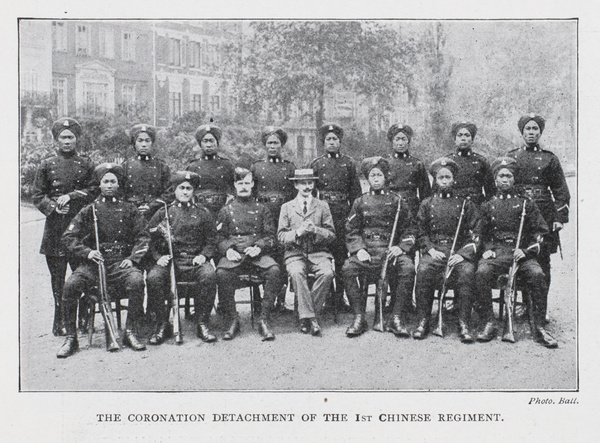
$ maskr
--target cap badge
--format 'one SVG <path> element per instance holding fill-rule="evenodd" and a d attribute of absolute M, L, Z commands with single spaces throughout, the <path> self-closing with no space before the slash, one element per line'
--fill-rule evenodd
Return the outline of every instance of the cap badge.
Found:
<path fill-rule="evenodd" d="M 534 118 L 535 117 L 535 113 L 530 113 L 529 117 L 532 118 Z"/>
<path fill-rule="evenodd" d="M 185 175 L 185 179 L 187 180 L 191 179 L 191 176 L 189 172 Z"/>
<path fill-rule="evenodd" d="M 446 160 L 442 160 L 440 164 L 444 166 L 448 164 L 447 163 Z"/>
<path fill-rule="evenodd" d="M 63 124 L 64 127 L 69 127 L 70 125 L 69 126 L 69 121 L 67 120 L 65 120 Z"/>
<path fill-rule="evenodd" d="M 332 125 L 330 125 L 328 129 L 329 131 L 333 131 L 333 129 L 334 129 Z"/>
<path fill-rule="evenodd" d="M 141 129 L 142 132 L 146 132 L 147 130 L 146 126 L 144 124 L 141 128 Z"/>
<path fill-rule="evenodd" d="M 205 128 L 206 131 L 210 131 L 211 127 L 210 129 L 210 125 L 207 124 Z"/>
<path fill-rule="evenodd" d="M 502 160 L 501 165 L 507 165 L 507 161 L 506 160 Z"/>

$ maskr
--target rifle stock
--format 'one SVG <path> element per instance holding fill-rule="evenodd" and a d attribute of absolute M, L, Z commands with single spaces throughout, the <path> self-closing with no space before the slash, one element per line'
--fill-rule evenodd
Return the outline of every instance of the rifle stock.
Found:
<path fill-rule="evenodd" d="M 110 298 L 107 291 L 106 272 L 104 262 L 98 262 L 99 284 L 99 291 L 100 295 L 99 304 L 101 313 L 105 324 L 106 346 L 108 351 L 111 352 L 121 349 L 118 343 L 118 330 L 112 311 Z M 96 244 L 96 248 L 99 252 L 100 248 L 98 229 L 98 220 L 96 212 L 95 204 L 92 204 L 92 208 L 94 225 L 94 229 Z"/>
<path fill-rule="evenodd" d="M 435 329 L 432 333 L 443 338 L 443 312 L 444 300 L 447 289 L 448 280 L 454 267 L 449 265 L 449 260 L 454 254 L 458 237 L 460 233 L 460 230 L 465 210 L 466 200 L 465 198 L 462 205 L 457 227 L 450 252 L 448 258 L 444 273 L 444 277 L 439 295 L 438 308 L 437 325 Z"/>
<path fill-rule="evenodd" d="M 379 280 L 377 286 L 376 298 L 378 313 L 378 321 L 374 324 L 373 329 L 379 332 L 384 332 L 383 317 L 383 307 L 385 303 L 387 287 L 388 286 L 387 277 L 387 269 L 389 262 L 389 252 L 393 245 L 399 219 L 401 208 L 401 198 L 400 196 L 398 203 L 393 225 L 391 236 L 388 245 L 383 263 Z"/>

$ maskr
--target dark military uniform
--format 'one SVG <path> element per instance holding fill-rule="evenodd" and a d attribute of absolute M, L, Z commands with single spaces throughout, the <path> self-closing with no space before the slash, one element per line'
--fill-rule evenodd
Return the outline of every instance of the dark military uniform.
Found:
<path fill-rule="evenodd" d="M 170 170 L 166 163 L 162 160 L 154 158 L 150 155 L 138 155 L 133 158 L 126 160 L 122 165 L 125 176 L 125 185 L 123 189 L 125 200 L 134 204 L 139 208 L 147 209 L 145 212 L 141 211 L 148 221 L 152 216 L 163 204 L 157 201 L 158 198 L 164 201 L 169 201 L 169 195 L 167 191 L 169 187 L 170 175 Z"/>
<path fill-rule="evenodd" d="M 339 153 L 326 153 L 313 161 L 310 166 L 319 179 L 316 183 L 319 198 L 327 202 L 330 208 L 333 219 L 336 236 L 336 240 L 331 244 L 330 249 L 335 261 L 336 273 L 336 288 L 340 296 L 344 286 L 340 279 L 342 266 L 347 258 L 346 239 L 346 232 L 345 227 L 347 218 L 353 203 L 362 193 L 360 182 L 354 160 L 350 157 Z"/>
<path fill-rule="evenodd" d="M 418 319 L 427 322 L 431 313 L 434 293 L 441 285 L 457 228 L 463 204 L 466 201 L 460 230 L 455 247 L 454 253 L 462 256 L 465 260 L 454 266 L 449 283 L 455 290 L 458 302 L 459 318 L 461 329 L 468 328 L 474 295 L 475 264 L 479 240 L 477 235 L 473 234 L 478 218 L 477 210 L 474 203 L 454 195 L 453 190 L 438 192 L 422 202 L 417 216 L 418 234 L 418 243 L 421 253 L 417 275 L 416 292 Z M 435 259 L 427 252 L 433 249 L 445 254 L 447 259 L 441 260 Z"/>
<path fill-rule="evenodd" d="M 118 197 L 108 197 L 100 196 L 91 204 L 83 208 L 66 230 L 62 238 L 62 242 L 72 256 L 84 262 L 66 281 L 63 296 L 63 315 L 68 335 L 75 335 L 75 313 L 78 298 L 84 293 L 89 293 L 91 288 L 98 283 L 98 265 L 87 259 L 90 252 L 97 249 L 92 205 L 96 208 L 100 252 L 103 256 L 109 292 L 117 299 L 116 290 L 129 299 L 126 326 L 127 330 L 133 330 L 136 320 L 143 315 L 144 282 L 142 273 L 135 265 L 128 268 L 119 268 L 120 263 L 127 258 L 138 265 L 148 250 L 149 237 L 146 232 L 146 221 L 139 213 L 136 207 Z"/>
<path fill-rule="evenodd" d="M 197 319 L 198 323 L 207 323 L 213 306 L 216 292 L 216 275 L 212 266 L 208 263 L 214 255 L 216 250 L 216 239 L 215 220 L 207 208 L 191 203 L 174 202 L 169 207 L 169 222 L 171 229 L 171 237 L 176 275 L 178 281 L 196 282 L 196 295 Z M 149 303 L 162 307 L 157 314 L 157 320 L 159 324 L 168 322 L 168 311 L 165 307 L 165 303 L 169 289 L 170 267 L 156 265 L 148 272 L 147 284 Z M 156 212 L 149 223 L 148 228 L 152 239 L 150 251 L 155 262 L 161 257 L 169 254 L 164 206 Z M 206 257 L 207 262 L 199 266 L 192 263 L 193 259 L 200 254 Z"/>
<path fill-rule="evenodd" d="M 390 175 L 388 179 L 389 189 L 394 192 L 402 196 L 408 203 L 412 214 L 416 215 L 418 211 L 420 202 L 431 195 L 431 187 L 426 169 L 422 161 L 406 152 L 407 153 L 395 153 L 387 159 L 390 164 Z"/>
<path fill-rule="evenodd" d="M 39 253 L 46 255 L 46 259 L 51 276 L 51 282 L 55 303 L 55 323 L 53 332 L 57 334 L 60 327 L 60 302 L 62 296 L 68 260 L 73 271 L 77 266 L 79 261 L 73 257 L 67 259 L 66 251 L 60 243 L 61 236 L 75 215 L 88 203 L 93 200 L 97 187 L 92 182 L 94 166 L 89 158 L 80 156 L 74 151 L 68 154 L 58 151 L 57 155 L 43 160 L 37 171 L 34 183 L 33 200 L 34 204 L 46 217 L 43 237 Z M 64 215 L 56 213 L 57 198 L 66 194 L 70 195 L 69 208 L 69 213 Z"/>
<path fill-rule="evenodd" d="M 288 179 L 294 175 L 295 167 L 293 163 L 278 157 L 270 157 L 267 159 L 254 162 L 250 170 L 252 172 L 255 185 L 255 192 L 258 202 L 264 203 L 269 209 L 274 220 L 278 221 L 281 206 L 295 197 L 296 192 L 292 182 Z"/>
<path fill-rule="evenodd" d="M 458 165 L 458 171 L 454 178 L 454 194 L 458 197 L 470 198 L 475 203 L 479 205 L 485 200 L 489 199 L 495 192 L 494 182 L 489 163 L 485 157 L 479 154 L 474 152 L 470 149 L 466 150 L 457 150 L 451 154 L 445 156 L 451 159 Z"/>
<path fill-rule="evenodd" d="M 385 189 L 377 191 L 372 190 L 355 200 L 346 223 L 346 241 L 350 257 L 345 261 L 342 272 L 347 294 L 351 302 L 356 317 L 360 316 L 364 327 L 364 319 L 366 308 L 366 297 L 358 286 L 357 277 L 366 276 L 378 280 L 389 242 L 400 197 L 389 190 Z M 415 233 L 409 206 L 406 201 L 402 200 L 396 235 L 392 244 L 399 247 L 406 253 L 389 262 L 388 275 L 396 275 L 397 286 L 396 293 L 397 301 L 394 305 L 393 315 L 401 315 L 411 301 L 415 274 L 413 259 L 410 254 L 415 245 Z M 355 253 L 364 248 L 371 256 L 371 260 L 367 262 L 361 262 Z"/>
<path fill-rule="evenodd" d="M 546 285 L 544 274 L 536 259 L 541 249 L 540 244 L 544 235 L 548 233 L 548 227 L 534 201 L 515 195 L 511 191 L 506 193 L 499 192 L 489 201 L 482 204 L 480 208 L 480 220 L 475 230 L 481 237 L 483 245 L 482 249 L 483 253 L 490 250 L 495 252 L 495 258 L 480 259 L 476 273 L 476 282 L 480 296 L 479 305 L 480 317 L 489 323 L 493 321 L 492 298 L 492 290 L 499 275 L 507 272 L 513 261 L 513 254 L 516 246 L 523 206 L 526 201 L 526 213 L 520 247 L 526 254 L 526 258 L 522 259 L 519 263 L 518 277 L 525 290 L 531 294 L 534 306 L 534 317 L 538 331 L 542 328 L 545 315 L 546 305 L 545 293 Z"/>
<path fill-rule="evenodd" d="M 200 177 L 200 183 L 197 189 L 195 189 L 195 198 L 197 203 L 206 207 L 210 210 L 215 218 L 220 210 L 225 205 L 227 198 L 227 194 L 233 194 L 234 170 L 233 163 L 228 159 L 217 154 L 212 156 L 204 155 L 197 159 L 190 161 L 186 167 L 186 171 L 191 171 L 197 173 Z"/>
<path fill-rule="evenodd" d="M 278 291 L 281 287 L 280 270 L 274 259 L 269 255 L 275 246 L 276 232 L 274 221 L 268 208 L 264 204 L 256 202 L 253 198 L 237 198 L 221 209 L 217 221 L 217 239 L 219 252 L 223 255 L 217 266 L 217 278 L 219 289 L 219 297 L 226 315 L 232 319 L 237 318 L 234 295 L 237 284 L 237 277 L 242 274 L 257 273 L 265 280 L 265 291 L 262 308 L 264 318 L 268 318 Z M 244 249 L 253 246 L 258 246 L 262 252 L 254 259 L 244 255 Z M 227 259 L 226 253 L 231 247 L 242 256 L 242 261 L 233 262 Z"/>
<path fill-rule="evenodd" d="M 566 181 L 559 159 L 552 152 L 542 149 L 538 146 L 524 146 L 510 151 L 507 155 L 515 159 L 519 167 L 519 172 L 515 178 L 515 185 L 520 194 L 528 197 L 536 203 L 550 231 L 545 236 L 541 251 L 537 259 L 543 270 L 546 277 L 547 286 L 550 286 L 550 255 L 556 252 L 559 241 L 559 233 L 553 230 L 553 222 L 567 223 L 569 219 L 569 211 L 570 195 Z"/>

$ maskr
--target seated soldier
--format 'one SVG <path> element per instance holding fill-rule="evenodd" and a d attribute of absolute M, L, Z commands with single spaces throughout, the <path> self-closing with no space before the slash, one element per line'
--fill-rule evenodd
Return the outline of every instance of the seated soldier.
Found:
<path fill-rule="evenodd" d="M 208 209 L 193 202 L 194 191 L 199 184 L 199 176 L 195 173 L 187 171 L 179 171 L 172 175 L 171 186 L 174 190 L 176 200 L 168 208 L 171 241 L 174 258 L 169 255 L 168 235 L 165 217 L 166 211 L 164 206 L 155 213 L 149 224 L 149 231 L 152 237 L 150 251 L 156 263 L 149 272 L 147 277 L 148 303 L 158 307 L 157 318 L 157 332 L 148 340 L 151 345 L 159 345 L 170 335 L 169 310 L 165 304 L 169 293 L 170 273 L 170 260 L 174 259 L 176 281 L 196 282 L 195 291 L 195 302 L 197 318 L 197 336 L 206 342 L 215 342 L 217 337 L 209 330 L 209 320 L 216 293 L 216 274 L 209 262 L 214 255 L 216 244 L 216 235 L 214 218 Z"/>
<path fill-rule="evenodd" d="M 475 204 L 469 200 L 454 194 L 454 177 L 458 167 L 452 159 L 442 158 L 431 163 L 430 172 L 435 180 L 435 193 L 422 202 L 417 217 L 418 237 L 417 241 L 421 252 L 416 285 L 417 312 L 420 323 L 412 336 L 416 339 L 426 338 L 435 290 L 441 288 L 446 266 L 449 265 L 451 272 L 449 279 L 454 288 L 458 302 L 460 335 L 462 343 L 472 343 L 473 339 L 469 329 L 473 298 L 475 273 L 474 263 L 477 251 L 477 238 L 472 233 L 477 221 L 477 210 Z M 458 223 L 464 206 L 464 211 L 457 237 Z M 456 245 L 451 256 L 451 249 L 456 235 Z"/>
<path fill-rule="evenodd" d="M 147 253 L 149 240 L 146 231 L 146 223 L 136 206 L 123 200 L 120 193 L 120 188 L 124 183 L 123 168 L 118 165 L 106 163 L 96 167 L 94 173 L 102 194 L 93 202 L 83 208 L 73 220 L 63 235 L 62 242 L 69 254 L 83 261 L 66 282 L 63 293 L 63 316 L 67 332 L 66 341 L 58 352 L 57 358 L 65 358 L 73 354 L 78 348 L 76 329 L 76 318 L 77 302 L 83 292 L 88 294 L 93 287 L 98 284 L 98 263 L 104 262 L 109 293 L 119 291 L 129 300 L 126 327 L 123 343 L 137 351 L 145 349 L 145 345 L 140 342 L 135 333 L 136 322 L 143 316 L 144 282 L 142 273 L 136 266 Z M 98 233 L 100 250 L 96 249 L 96 232 Z M 97 218 L 97 232 L 95 228 L 94 210 Z"/>
<path fill-rule="evenodd" d="M 541 267 L 535 257 L 540 253 L 542 238 L 548 233 L 548 227 L 535 202 L 515 194 L 514 181 L 518 171 L 518 164 L 513 158 L 500 158 L 493 163 L 492 167 L 497 193 L 490 201 L 483 203 L 480 209 L 481 216 L 476 231 L 481 237 L 483 244 L 483 253 L 476 272 L 476 282 L 480 295 L 480 317 L 486 322 L 483 330 L 476 339 L 484 342 L 492 340 L 495 336 L 492 301 L 492 290 L 498 277 L 508 271 L 514 259 L 519 263 L 517 276 L 524 288 L 524 293 L 529 293 L 532 298 L 534 331 L 540 343 L 549 348 L 556 348 L 559 344 L 544 328 L 546 305 L 546 279 Z M 524 205 L 525 207 L 525 216 L 519 248 L 515 250 L 518 240 L 518 236 Z"/>
<path fill-rule="evenodd" d="M 310 332 L 314 335 L 320 335 L 321 329 L 316 317 L 320 312 L 331 287 L 334 276 L 333 265 L 333 257 L 327 248 L 335 239 L 334 225 L 329 206 L 326 202 L 313 198 L 312 193 L 317 178 L 314 174 L 312 169 L 298 169 L 291 179 L 298 193 L 297 197 L 293 200 L 284 204 L 281 209 L 278 230 L 278 238 L 285 248 L 285 263 L 298 299 L 298 312 L 301 323 L 301 332 L 306 333 Z M 313 272 L 316 278 L 310 291 L 307 278 L 307 272 Z"/>
<path fill-rule="evenodd" d="M 272 257 L 268 255 L 275 245 L 275 225 L 268 208 L 252 198 L 253 176 L 249 170 L 237 167 L 235 171 L 234 185 L 236 192 L 236 198 L 221 209 L 217 219 L 217 238 L 219 251 L 223 256 L 217 265 L 217 278 L 220 300 L 229 325 L 223 339 L 231 341 L 240 330 L 240 322 L 237 314 L 234 295 L 239 275 L 256 273 L 265 280 L 259 331 L 264 340 L 273 340 L 275 336 L 268 323 L 275 298 L 281 287 L 280 271 L 279 267 Z"/>
<path fill-rule="evenodd" d="M 372 157 L 364 160 L 361 165 L 361 171 L 368 180 L 371 187 L 370 192 L 356 199 L 346 223 L 346 243 L 350 256 L 346 261 L 342 269 L 346 291 L 350 299 L 355 316 L 352 324 L 346 331 L 347 336 L 352 337 L 360 335 L 367 330 L 366 314 L 366 294 L 359 288 L 357 277 L 369 276 L 378 279 L 387 252 L 389 259 L 388 275 L 396 274 L 396 302 L 393 309 L 393 318 L 386 328 L 398 336 L 409 336 L 405 323 L 405 309 L 412 294 L 415 273 L 413 260 L 409 254 L 415 245 L 415 240 L 409 205 L 400 197 L 387 189 L 386 183 L 389 172 L 389 162 L 381 157 Z M 398 224 L 391 249 L 387 250 L 391 235 L 398 206 L 400 206 Z M 379 322 L 379 313 L 377 309 L 374 325 Z"/>

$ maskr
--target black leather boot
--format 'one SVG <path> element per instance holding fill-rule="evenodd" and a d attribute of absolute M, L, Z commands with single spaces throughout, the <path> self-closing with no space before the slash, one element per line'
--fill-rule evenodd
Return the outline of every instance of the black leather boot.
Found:
<path fill-rule="evenodd" d="M 472 343 L 475 341 L 474 340 L 469 330 L 467 322 L 464 321 L 459 319 L 460 334 L 461 342 L 464 343 Z"/>
<path fill-rule="evenodd" d="M 171 336 L 171 328 L 169 322 L 164 322 L 159 325 L 156 333 L 151 336 L 149 340 L 149 344 L 154 345 L 159 345 L 165 341 L 165 340 Z"/>
<path fill-rule="evenodd" d="M 275 339 L 275 335 L 270 328 L 267 319 L 261 319 L 259 322 L 258 326 L 258 330 L 260 334 L 262 337 L 262 341 L 271 341 Z"/>
<path fill-rule="evenodd" d="M 400 315 L 394 315 L 388 323 L 387 328 L 388 331 L 394 333 L 397 337 L 401 337 L 406 338 L 411 336 L 403 321 Z"/>
<path fill-rule="evenodd" d="M 226 340 L 232 340 L 240 331 L 240 325 L 239 318 L 236 316 L 231 322 L 227 330 L 224 334 L 223 339 Z"/>
<path fill-rule="evenodd" d="M 130 347 L 134 350 L 137 351 L 141 351 L 146 349 L 146 346 L 142 343 L 141 343 L 132 330 L 128 329 L 125 332 L 123 340 L 123 344 Z"/>
<path fill-rule="evenodd" d="M 215 334 L 213 334 L 208 325 L 208 322 L 200 322 L 197 326 L 197 336 L 203 341 L 209 343 L 217 341 L 217 338 Z"/>
<path fill-rule="evenodd" d="M 70 356 L 76 352 L 79 348 L 78 340 L 76 335 L 67 335 L 64 343 L 59 350 L 57 354 L 57 358 L 66 358 Z"/>
<path fill-rule="evenodd" d="M 417 328 L 413 333 L 413 338 L 416 339 L 423 339 L 427 336 L 428 332 L 428 319 L 426 318 L 422 318 L 419 322 Z"/>
<path fill-rule="evenodd" d="M 62 308 L 60 302 L 60 297 L 56 294 L 54 295 L 55 303 L 54 320 L 53 325 L 53 329 L 52 331 L 54 336 L 64 336 L 68 334 L 64 325 L 62 314 Z"/>
<path fill-rule="evenodd" d="M 477 341 L 482 342 L 488 342 L 495 338 L 496 334 L 496 327 L 493 321 L 489 320 L 491 321 L 486 322 L 486 323 L 482 331 L 476 337 Z"/>
<path fill-rule="evenodd" d="M 540 323 L 536 327 L 537 338 L 539 343 L 546 347 L 551 349 L 558 348 L 558 343 L 545 329 Z"/>
<path fill-rule="evenodd" d="M 368 326 L 364 314 L 358 314 L 354 316 L 353 322 L 347 329 L 345 334 L 349 337 L 354 337 L 358 336 L 362 334 L 367 330 Z"/>

